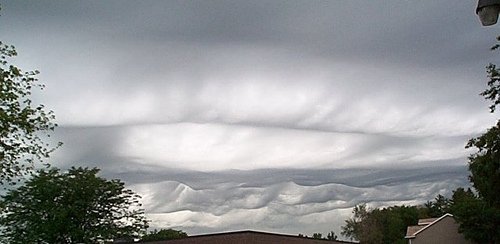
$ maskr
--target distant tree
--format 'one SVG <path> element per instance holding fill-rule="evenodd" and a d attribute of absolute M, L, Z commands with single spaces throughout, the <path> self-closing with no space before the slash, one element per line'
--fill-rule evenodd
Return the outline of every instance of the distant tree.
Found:
<path fill-rule="evenodd" d="M 365 204 L 355 206 L 353 210 L 354 216 L 346 221 L 346 224 L 340 228 L 342 228 L 341 234 L 352 240 L 357 240 L 363 243 L 405 243 L 404 235 L 405 236 L 407 226 L 414 225 L 418 222 L 419 211 L 416 207 L 402 206 L 396 206 L 379 209 L 367 209 Z"/>
<path fill-rule="evenodd" d="M 334 241 L 338 240 L 338 236 L 336 235 L 334 231 L 330 231 L 325 238 L 322 233 L 316 232 L 318 233 L 313 233 L 312 237 L 311 238 L 316 239 L 327 240 Z M 298 236 L 299 237 L 306 238 L 310 238 L 307 235 L 304 235 L 299 233 Z"/>
<path fill-rule="evenodd" d="M 142 237 L 141 236 L 141 241 L 157 241 L 166 240 L 179 239 L 183 238 L 188 237 L 187 233 L 183 232 L 185 231 L 170 229 L 162 229 L 160 230 L 154 230 L 147 234 Z"/>
<path fill-rule="evenodd" d="M 8 59 L 17 55 L 15 47 L 3 44 L 0 40 L 0 184 L 14 184 L 16 178 L 30 172 L 34 169 L 34 163 L 48 157 L 51 152 L 58 146 L 52 147 L 41 139 L 44 137 L 50 137 L 49 132 L 54 130 L 57 124 L 53 123 L 55 117 L 53 111 L 46 111 L 44 105 L 34 105 L 31 99 L 32 89 L 36 87 L 43 89 L 43 85 L 37 82 L 36 75 L 40 72 L 36 71 L 31 71 L 25 72 L 13 65 L 8 63 Z"/>
<path fill-rule="evenodd" d="M 313 233 L 312 238 L 315 239 L 323 239 L 323 237 L 321 233 Z"/>
<path fill-rule="evenodd" d="M 338 236 L 336 235 L 334 231 L 332 231 L 327 234 L 327 238 L 326 239 L 331 241 L 335 241 L 338 240 Z"/>
<path fill-rule="evenodd" d="M 79 168 L 72 168 L 66 173 L 54 168 L 49 170 L 40 170 L 23 185 L 16 189 L 9 190 L 0 203 L 0 225 L 2 229 L 0 235 L 3 239 L 3 243 L 102 243 L 118 237 L 138 237 L 145 232 L 147 225 L 143 210 L 139 202 L 140 196 L 129 190 L 124 188 L 124 184 L 119 180 L 107 180 L 97 176 L 99 169 Z"/>
<path fill-rule="evenodd" d="M 424 205 L 423 211 L 424 213 L 419 214 L 419 218 L 434 218 L 443 216 L 445 214 L 450 212 L 450 200 L 439 193 L 433 201 L 427 201 Z"/>

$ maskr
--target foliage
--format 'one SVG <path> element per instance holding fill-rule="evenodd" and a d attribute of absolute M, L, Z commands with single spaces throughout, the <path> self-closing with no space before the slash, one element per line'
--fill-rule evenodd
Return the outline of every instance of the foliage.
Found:
<path fill-rule="evenodd" d="M 334 231 L 332 231 L 327 234 L 327 238 L 326 239 L 331 241 L 335 241 L 338 240 L 338 236 L 336 235 Z"/>
<path fill-rule="evenodd" d="M 466 147 L 469 148 L 473 147 L 477 148 L 477 152 L 469 156 L 469 170 L 471 174 L 469 178 L 478 195 L 477 196 L 471 192 L 463 192 L 457 190 L 453 206 L 453 212 L 460 224 L 460 230 L 466 238 L 480 243 L 495 242 L 500 242 L 500 204 L 500 119 L 496 125 L 489 129 L 482 135 L 469 141 Z"/>
<path fill-rule="evenodd" d="M 476 148 L 477 151 L 469 156 L 469 168 L 470 174 L 469 178 L 478 195 L 469 190 L 457 189 L 454 194 L 453 198 L 452 211 L 460 224 L 460 230 L 466 238 L 480 243 L 493 242 L 500 243 L 500 217 L 500 119 L 496 125 L 487 130 L 485 133 L 478 137 L 470 139 L 465 148 Z M 493 64 L 488 64 L 487 71 L 489 81 L 487 82 L 488 88 L 480 94 L 485 98 L 493 103 L 489 107 L 491 113 L 494 113 L 496 108 L 500 103 L 500 70 Z M 499 43 L 491 48 L 495 50 L 500 48 Z M 500 42 L 500 36 L 496 39 Z"/>
<path fill-rule="evenodd" d="M 479 94 L 485 97 L 485 99 L 493 101 L 492 102 L 492 103 L 489 107 L 491 114 L 495 111 L 496 106 L 500 104 L 500 70 L 498 69 L 497 68 L 495 64 L 490 63 L 486 68 L 486 70 L 488 77 L 489 81 L 487 83 L 488 87 L 489 88 Z M 497 44 L 496 44 L 490 49 L 495 50 L 496 50 L 500 49 L 500 44 L 498 44 L 499 41 L 500 43 L 500 35 L 498 38 L 497 36 Z"/>
<path fill-rule="evenodd" d="M 315 239 L 323 239 L 323 237 L 321 233 L 313 233 L 312 238 Z"/>
<path fill-rule="evenodd" d="M 480 197 L 484 199 L 490 205 L 498 210 L 500 207 L 500 119 L 496 125 L 487 130 L 487 132 L 480 136 L 469 140 L 466 148 L 476 147 L 478 151 L 469 157 L 469 169 L 471 173 L 470 180 L 477 191 Z M 487 67 L 488 80 L 487 84 L 488 88 L 480 94 L 486 99 L 491 101 L 490 112 L 494 114 L 496 106 L 500 104 L 500 70 L 493 64 L 489 64 Z M 500 46 L 498 42 L 500 42 L 500 36 L 497 38 L 497 44 L 492 47 L 492 50 L 498 50 Z"/>
<path fill-rule="evenodd" d="M 187 233 L 183 232 L 185 231 L 170 229 L 162 229 L 160 230 L 154 230 L 149 233 L 145 235 L 141 238 L 141 241 L 157 241 L 166 240 L 179 239 L 183 238 L 188 237 Z"/>
<path fill-rule="evenodd" d="M 55 118 L 53 111 L 46 111 L 43 105 L 34 105 L 31 99 L 32 89 L 36 87 L 43 89 L 44 86 L 38 83 L 35 77 L 39 72 L 37 71 L 31 71 L 25 72 L 13 65 L 9 64 L 8 59 L 17 55 L 17 53 L 13 46 L 9 46 L 0 42 L 0 183 L 3 184 L 7 183 L 14 184 L 16 178 L 32 171 L 36 160 L 42 161 L 45 158 L 55 149 L 48 144 L 43 142 L 41 138 L 51 136 L 47 133 L 54 130 L 56 124 L 52 122 Z"/>
<path fill-rule="evenodd" d="M 480 196 L 492 206 L 500 209 L 500 119 L 495 126 L 491 128 L 484 134 L 476 138 L 471 139 L 467 144 L 467 148 L 474 147 L 479 151 L 469 156 L 469 169 L 471 173 L 470 180 Z"/>
<path fill-rule="evenodd" d="M 500 213 L 497 209 L 489 207 L 487 203 L 473 193 L 469 188 L 466 192 L 463 188 L 459 188 L 454 191 L 451 201 L 451 211 L 458 222 L 460 223 L 459 232 L 463 233 L 465 237 L 478 243 L 490 243 L 494 242 L 498 243 L 500 239 L 499 238 L 500 233 L 498 232 Z"/>
<path fill-rule="evenodd" d="M 500 73 L 499 71 L 494 64 L 490 64 L 486 67 L 488 76 L 489 80 L 490 79 L 487 84 L 488 84 L 489 88 L 481 93 L 480 95 L 486 96 L 485 97 L 485 98 L 490 100 L 494 103 L 493 104 L 489 106 L 490 112 L 494 112 L 495 110 L 497 105 L 500 104 L 500 82 L 499 84 L 500 78 Z"/>
<path fill-rule="evenodd" d="M 3 228 L 0 234 L 6 243 L 100 243 L 114 238 L 128 236 L 139 237 L 147 227 L 147 222 L 144 216 L 144 210 L 140 209 L 139 196 L 130 190 L 124 188 L 124 184 L 119 180 L 107 180 L 97 176 L 99 169 L 79 168 L 72 167 L 68 172 L 62 172 L 58 169 L 40 170 L 22 186 L 16 189 L 9 190 L 1 202 L 0 224 Z"/>
<path fill-rule="evenodd" d="M 327 240 L 332 241 L 336 241 L 338 240 L 338 236 L 336 235 L 334 231 L 330 231 L 325 238 L 322 233 L 313 233 L 313 234 L 311 238 L 314 239 Z M 304 235 L 299 233 L 298 236 L 299 237 L 306 238 L 310 238 L 307 235 Z"/>
<path fill-rule="evenodd" d="M 356 205 L 353 209 L 352 214 L 353 212 L 353 217 L 346 220 L 345 221 L 345 225 L 341 227 L 342 231 L 341 232 L 342 235 L 351 239 L 352 240 L 357 240 L 366 239 L 363 236 L 362 225 L 366 226 L 366 222 L 368 218 L 369 211 L 366 206 L 366 204 L 362 204 L 360 205 Z"/>
<path fill-rule="evenodd" d="M 368 209 L 365 204 L 354 206 L 353 212 L 354 216 L 346 221 L 346 224 L 340 228 L 342 228 L 341 234 L 352 240 L 358 240 L 362 243 L 405 243 L 404 237 L 405 235 L 407 226 L 414 225 L 418 222 L 419 214 L 417 207 L 404 206 L 395 206 L 379 209 Z"/>
<path fill-rule="evenodd" d="M 438 194 L 434 200 L 435 201 L 427 201 L 422 208 L 419 208 L 420 212 L 419 214 L 419 218 L 435 218 L 443 216 L 445 214 L 450 212 L 450 203 L 451 205 L 450 199 L 447 198 L 440 194 Z"/>

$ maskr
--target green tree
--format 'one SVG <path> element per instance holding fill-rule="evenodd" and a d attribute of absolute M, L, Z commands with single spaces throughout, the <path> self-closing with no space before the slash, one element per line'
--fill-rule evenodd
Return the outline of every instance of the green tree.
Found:
<path fill-rule="evenodd" d="M 145 235 L 141 238 L 141 241 L 157 241 L 166 240 L 179 239 L 183 238 L 188 237 L 187 233 L 183 232 L 185 231 L 170 229 L 171 228 L 168 229 L 154 230 L 149 233 Z"/>
<path fill-rule="evenodd" d="M 34 168 L 35 161 L 42 161 L 55 149 L 41 139 L 50 136 L 49 132 L 54 130 L 57 124 L 53 123 L 55 117 L 53 111 L 46 111 L 43 105 L 34 105 L 31 99 L 32 89 L 36 87 L 43 89 L 43 85 L 37 82 L 36 75 L 40 72 L 36 71 L 24 72 L 16 66 L 9 64 L 8 60 L 18 54 L 13 46 L 5 45 L 0 40 L 0 184 L 14 184 L 16 178 L 31 172 Z"/>
<path fill-rule="evenodd" d="M 469 160 L 470 180 L 480 197 L 481 197 L 493 207 L 500 208 L 500 119 L 496 125 L 489 129 L 488 129 L 486 133 L 476 138 L 471 139 L 467 144 L 467 148 L 474 147 L 479 151 L 469 156 Z"/>
<path fill-rule="evenodd" d="M 321 233 L 313 233 L 312 238 L 315 239 L 323 239 L 323 237 Z"/>
<path fill-rule="evenodd" d="M 360 205 L 356 205 L 353 209 L 353 217 L 346 220 L 346 224 L 341 227 L 342 231 L 341 234 L 348 238 L 352 240 L 357 240 L 364 243 L 381 243 L 383 237 L 382 231 L 380 228 L 380 224 L 378 224 L 378 214 L 376 214 L 377 209 L 368 209 L 365 203 Z"/>
<path fill-rule="evenodd" d="M 491 100 L 492 103 L 489 107 L 491 113 L 495 112 L 496 106 L 500 104 L 500 70 L 498 69 L 497 68 L 495 64 L 490 63 L 486 68 L 487 75 L 489 80 L 487 81 L 488 88 L 480 94 L 480 95 L 484 96 L 486 100 Z M 498 37 L 497 38 L 497 44 L 496 44 L 490 49 L 492 50 L 496 50 L 500 49 L 500 36 Z"/>
<path fill-rule="evenodd" d="M 405 243 L 404 237 L 405 235 L 407 226 L 414 225 L 418 222 L 419 212 L 418 207 L 400 206 L 395 206 L 379 209 L 367 209 L 365 204 L 355 206 L 353 210 L 354 216 L 346 221 L 346 224 L 340 228 L 342 228 L 341 234 L 352 240 L 358 240 L 362 243 Z"/>
<path fill-rule="evenodd" d="M 471 191 L 457 190 L 454 195 L 452 210 L 460 225 L 460 229 L 466 238 L 481 243 L 500 243 L 500 201 L 500 119 L 496 124 L 479 137 L 473 138 L 467 143 L 466 148 L 476 148 L 477 151 L 469 156 L 469 168 L 470 174 L 469 178 L 478 195 L 476 195 Z M 487 72 L 489 81 L 487 82 L 488 88 L 480 94 L 485 98 L 493 103 L 489 107 L 491 113 L 495 112 L 496 108 L 500 103 L 500 70 L 493 64 L 487 65 Z M 499 43 L 491 48 L 495 50 L 500 48 Z M 500 42 L 500 36 L 496 39 Z"/>
<path fill-rule="evenodd" d="M 478 243 L 498 243 L 498 221 L 500 218 L 500 213 L 493 208 L 489 207 L 487 202 L 484 201 L 479 197 L 469 188 L 466 192 L 463 188 L 459 188 L 454 191 L 451 201 L 451 210 L 456 220 L 460 223 L 459 232 L 463 233 L 465 237 Z"/>
<path fill-rule="evenodd" d="M 326 237 L 327 240 L 334 241 L 338 240 L 338 237 L 334 231 L 330 231 L 327 235 L 327 239 Z"/>
<path fill-rule="evenodd" d="M 147 225 L 143 210 L 139 202 L 140 196 L 128 189 L 124 189 L 124 184 L 119 180 L 107 180 L 97 176 L 99 170 L 95 168 L 73 168 L 66 172 L 62 172 L 58 169 L 40 170 L 23 185 L 16 189 L 9 190 L 1 202 L 0 224 L 3 228 L 0 234 L 6 243 L 101 243 L 117 237 L 138 237 L 144 233 Z"/>
<path fill-rule="evenodd" d="M 443 216 L 445 214 L 450 212 L 450 199 L 447 198 L 440 194 L 438 194 L 434 200 L 435 201 L 428 201 L 424 204 L 423 208 L 419 208 L 423 210 L 420 214 L 418 218 L 435 218 Z"/>
<path fill-rule="evenodd" d="M 353 216 L 345 221 L 345 225 L 341 227 L 341 234 L 346 237 L 351 239 L 352 240 L 361 240 L 362 238 L 362 230 L 361 232 L 362 226 L 361 228 L 362 223 L 366 223 L 366 221 L 368 217 L 369 210 L 367 209 L 366 204 L 360 204 L 362 205 L 357 205 L 354 207 L 352 212 Z"/>
<path fill-rule="evenodd" d="M 312 237 L 310 237 L 314 239 L 325 240 L 334 241 L 338 240 L 338 236 L 336 235 L 334 231 L 330 231 L 325 238 L 322 233 L 316 232 L 318 233 L 313 233 Z M 298 236 L 299 237 L 306 238 L 310 238 L 306 235 L 304 235 L 299 233 Z"/>
<path fill-rule="evenodd" d="M 498 209 L 500 208 L 500 119 L 496 125 L 487 130 L 487 132 L 480 136 L 470 140 L 465 148 L 475 148 L 479 151 L 469 156 L 469 169 L 471 173 L 470 180 L 480 196 L 492 206 Z M 489 64 L 487 67 L 488 80 L 487 84 L 488 88 L 480 94 L 487 100 L 489 100 L 493 103 L 489 106 L 491 114 L 495 112 L 496 106 L 500 104 L 500 70 L 493 64 Z M 500 44 L 497 44 L 492 47 L 492 51 L 500 48 Z M 500 43 L 500 35 L 497 39 Z"/>
<path fill-rule="evenodd" d="M 452 200 L 452 212 L 460 224 L 460 230 L 467 239 L 480 243 L 500 243 L 500 202 L 500 119 L 496 125 L 489 129 L 482 135 L 469 141 L 466 147 L 470 148 L 474 147 L 479 151 L 469 156 L 469 168 L 470 174 L 469 178 L 473 186 L 477 192 L 477 195 L 469 190 L 457 189 Z M 496 103 L 489 108 L 493 111 Z"/>

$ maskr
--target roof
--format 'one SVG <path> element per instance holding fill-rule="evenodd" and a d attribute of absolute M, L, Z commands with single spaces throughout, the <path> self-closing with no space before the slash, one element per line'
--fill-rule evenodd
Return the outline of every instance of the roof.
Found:
<path fill-rule="evenodd" d="M 227 232 L 207 234 L 191 236 L 185 238 L 173 240 L 155 241 L 145 242 L 143 243 L 158 244 L 169 244 L 200 243 L 215 243 L 219 244 L 230 243 L 244 243 L 248 244 L 257 243 L 302 243 L 307 244 L 332 243 L 352 243 L 354 242 L 340 241 L 331 241 L 323 239 L 315 239 L 307 237 L 300 237 L 296 235 L 281 234 L 247 230 L 242 230 L 244 231 Z"/>
<path fill-rule="evenodd" d="M 407 232 L 406 236 L 414 236 L 414 234 L 425 227 L 426 226 L 419 225 L 415 225 L 417 226 L 408 226 L 407 228 Z"/>
<path fill-rule="evenodd" d="M 418 221 L 418 225 L 414 226 L 408 226 L 407 229 L 407 233 L 405 237 L 406 239 L 415 238 L 416 235 L 421 232 L 438 222 L 447 217 L 453 217 L 453 215 L 448 213 L 438 218 L 435 218 L 421 219 Z"/>
<path fill-rule="evenodd" d="M 439 218 L 427 218 L 425 219 L 419 219 L 418 221 L 418 225 L 427 225 L 433 222 Z"/>

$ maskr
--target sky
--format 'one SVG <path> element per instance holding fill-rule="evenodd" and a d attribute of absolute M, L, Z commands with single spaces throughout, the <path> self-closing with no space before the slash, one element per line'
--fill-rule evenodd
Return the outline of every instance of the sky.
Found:
<path fill-rule="evenodd" d="M 254 1 L 233 0 L 109 1 L 3 1 L 0 22 L 0 40 L 15 45 L 19 55 L 13 62 L 24 70 L 40 70 L 39 80 L 46 85 L 44 91 L 34 93 L 34 99 L 56 113 L 58 126 L 51 139 L 65 143 L 50 158 L 51 165 L 63 168 L 74 166 L 100 167 L 103 177 L 120 179 L 140 195 L 152 228 L 172 228 L 184 230 L 190 235 L 225 231 L 254 230 L 291 234 L 333 231 L 338 232 L 356 204 L 366 203 L 372 207 L 424 203 L 439 194 L 448 195 L 457 187 L 468 187 L 467 156 L 475 150 L 464 148 L 469 139 L 480 134 L 494 124 L 496 117 L 488 112 L 488 103 L 478 94 L 486 88 L 485 65 L 498 61 L 498 55 L 488 49 L 494 45 L 498 26 L 482 27 L 475 13 L 476 1 L 436 0 L 362 0 Z"/>

